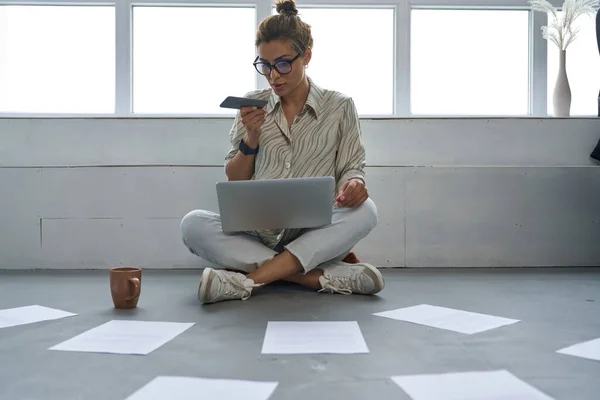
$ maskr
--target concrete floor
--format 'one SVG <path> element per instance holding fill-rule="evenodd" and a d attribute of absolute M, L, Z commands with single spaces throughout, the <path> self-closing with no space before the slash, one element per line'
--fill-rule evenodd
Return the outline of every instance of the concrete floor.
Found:
<path fill-rule="evenodd" d="M 387 286 L 380 296 L 372 297 L 316 294 L 295 286 L 276 286 L 266 289 L 244 302 L 239 301 L 203 306 L 197 301 L 196 294 L 200 271 L 144 271 L 139 309 L 125 311 L 113 309 L 108 288 L 107 271 L 0 271 L 0 309 L 37 304 L 77 313 L 76 317 L 9 328 L 0 329 L 0 399 L 87 399 L 124 399 L 158 375 L 175 375 L 272 381 L 280 383 L 271 399 L 410 399 L 388 378 L 393 375 L 505 369 L 558 400 L 598 400 L 600 396 L 600 362 L 558 354 L 555 350 L 600 336 L 600 269 L 455 269 L 451 270 L 383 270 Z M 266 325 L 269 320 L 358 320 L 371 354 L 351 355 L 310 355 L 262 356 L 261 349 Z M 111 319 L 121 319 L 196 322 L 194 327 L 147 356 L 47 351 L 50 347 Z M 516 324 L 473 335 L 466 335 L 373 316 L 371 313 L 424 303 L 484 313 L 523 320 Z"/>

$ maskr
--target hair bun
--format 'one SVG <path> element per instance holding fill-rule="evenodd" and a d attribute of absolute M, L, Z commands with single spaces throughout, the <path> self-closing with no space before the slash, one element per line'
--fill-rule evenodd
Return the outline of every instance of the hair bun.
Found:
<path fill-rule="evenodd" d="M 286 15 L 292 15 L 294 16 L 298 14 L 298 10 L 297 10 L 295 1 L 293 0 L 285 0 L 281 1 L 281 0 L 277 2 L 276 10 L 279 14 Z"/>

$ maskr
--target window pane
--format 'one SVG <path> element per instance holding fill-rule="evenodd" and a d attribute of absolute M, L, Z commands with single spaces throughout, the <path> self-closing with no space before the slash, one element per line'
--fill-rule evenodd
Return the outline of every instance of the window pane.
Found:
<path fill-rule="evenodd" d="M 232 110 L 223 109 L 218 106 L 228 95 L 241 96 L 256 88 L 256 72 L 252 64 L 255 58 L 254 38 L 256 33 L 254 8 L 194 7 L 135 7 L 133 15 L 133 104 L 135 113 L 231 114 Z"/>
<path fill-rule="evenodd" d="M 598 52 L 595 27 L 595 17 L 584 15 L 575 20 L 574 26 L 580 30 L 574 42 L 567 47 L 566 62 L 566 68 L 572 95 L 571 110 L 571 116 L 582 115 L 597 116 L 598 110 L 598 94 L 600 90 L 600 58 Z M 559 57 L 558 48 L 552 41 L 548 41 L 548 114 L 553 116 L 553 94 L 558 72 Z M 549 24 L 553 22 L 553 17 L 549 15 Z M 559 13 L 561 19 L 563 13 Z M 537 33 L 542 35 L 541 31 Z"/>
<path fill-rule="evenodd" d="M 115 22 L 114 7 L 104 6 L 0 6 L 0 112 L 59 113 L 114 113 L 115 81 Z"/>
<path fill-rule="evenodd" d="M 459 115 L 520 115 L 528 113 L 529 52 L 528 11 L 488 10 L 413 10 L 411 16 L 411 111 L 416 114 Z"/>
<path fill-rule="evenodd" d="M 394 105 L 394 9 L 387 9 L 299 8 L 299 17 L 310 25 L 314 41 L 313 56 L 307 73 L 321 87 L 341 92 L 352 97 L 360 114 L 392 114 Z"/>

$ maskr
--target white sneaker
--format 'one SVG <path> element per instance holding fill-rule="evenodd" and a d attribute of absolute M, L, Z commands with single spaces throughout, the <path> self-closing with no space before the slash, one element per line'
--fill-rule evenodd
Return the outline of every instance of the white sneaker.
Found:
<path fill-rule="evenodd" d="M 340 261 L 332 261 L 319 268 L 325 272 L 319 279 L 322 289 L 318 292 L 325 292 L 345 294 L 375 294 L 381 291 L 385 286 L 383 277 L 379 270 L 370 264 L 364 263 L 351 264 Z"/>
<path fill-rule="evenodd" d="M 223 270 L 218 270 L 210 268 L 205 268 L 203 272 L 199 287 L 198 294 L 199 300 L 205 303 L 213 303 L 228 300 L 246 300 L 251 296 L 252 288 L 262 286 L 255 284 L 253 280 L 240 273 Z"/>

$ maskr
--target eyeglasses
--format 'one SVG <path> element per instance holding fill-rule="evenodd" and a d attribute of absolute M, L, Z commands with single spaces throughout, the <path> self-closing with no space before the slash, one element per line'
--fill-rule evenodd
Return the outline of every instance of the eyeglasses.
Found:
<path fill-rule="evenodd" d="M 273 68 L 281 75 L 289 74 L 292 70 L 292 63 L 302 55 L 299 52 L 293 59 L 289 60 L 281 60 L 273 64 L 267 62 L 259 61 L 259 57 L 256 58 L 253 64 L 260 75 L 268 76 L 271 74 Z"/>

